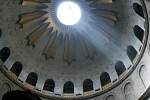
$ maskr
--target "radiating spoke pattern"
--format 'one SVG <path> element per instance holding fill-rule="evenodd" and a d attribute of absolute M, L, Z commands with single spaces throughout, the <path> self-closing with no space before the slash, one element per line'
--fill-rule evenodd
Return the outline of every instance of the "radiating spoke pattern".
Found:
<path fill-rule="evenodd" d="M 56 4 L 59 4 L 59 0 L 50 0 L 52 1 L 46 0 L 23 0 L 22 5 L 27 7 L 30 6 L 35 6 L 38 8 L 33 12 L 28 12 L 24 14 L 21 14 L 21 18 L 19 23 L 21 24 L 23 28 L 30 27 L 31 27 L 35 24 L 39 24 L 41 25 L 26 37 L 29 39 L 28 45 L 38 46 L 39 43 L 40 45 L 40 40 L 45 39 L 43 38 L 47 36 L 47 34 L 51 34 L 51 38 L 50 36 L 49 39 L 45 48 L 43 48 L 43 54 L 45 54 L 47 59 L 51 58 L 55 58 L 55 55 L 57 51 L 57 49 L 61 49 L 59 45 L 64 45 L 64 49 L 63 60 L 64 60 L 70 63 L 73 61 L 76 61 L 76 52 L 79 48 L 76 48 L 77 43 L 77 39 L 81 41 L 79 42 L 82 49 L 82 50 L 84 57 L 88 57 L 92 59 L 93 56 L 96 51 L 94 48 L 94 46 L 91 41 L 88 40 L 87 37 L 82 35 L 82 32 L 87 32 L 86 29 L 88 27 L 87 24 L 91 22 L 95 23 L 95 19 L 100 19 L 101 22 L 112 25 L 113 26 L 117 20 L 117 19 L 114 12 L 108 10 L 104 10 L 99 7 L 95 8 L 89 5 L 92 4 L 97 5 L 99 6 L 109 4 L 114 2 L 111 0 L 97 0 L 91 1 L 81 0 L 83 1 L 78 0 L 74 1 L 81 5 L 81 8 L 86 12 L 84 16 L 82 13 L 82 19 L 84 19 L 84 23 L 82 21 L 78 23 L 79 27 L 73 26 L 67 26 L 63 25 L 59 22 L 57 18 L 55 18 L 56 12 L 54 11 Z M 95 29 L 100 28 L 97 24 L 95 28 Z M 61 38 L 63 42 L 61 44 Z"/>

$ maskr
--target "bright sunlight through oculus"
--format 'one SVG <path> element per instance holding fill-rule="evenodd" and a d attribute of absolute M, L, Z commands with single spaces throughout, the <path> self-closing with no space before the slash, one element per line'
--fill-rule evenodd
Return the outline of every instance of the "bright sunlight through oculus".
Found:
<path fill-rule="evenodd" d="M 57 17 L 62 24 L 67 25 L 74 25 L 79 22 L 79 21 L 81 17 L 81 12 L 80 8 L 76 3 L 72 2 L 64 2 L 60 4 L 57 10 Z"/>

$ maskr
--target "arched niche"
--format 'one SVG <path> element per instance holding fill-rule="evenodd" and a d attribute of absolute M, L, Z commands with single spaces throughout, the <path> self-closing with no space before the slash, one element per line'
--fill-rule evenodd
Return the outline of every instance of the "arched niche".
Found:
<path fill-rule="evenodd" d="M 125 84 L 124 88 L 124 92 L 126 99 L 127 100 L 136 100 L 135 97 L 135 91 L 131 83 L 132 82 L 129 82 Z"/>
<path fill-rule="evenodd" d="M 147 88 L 148 88 L 150 84 L 150 80 L 147 78 L 150 77 L 150 75 L 149 71 L 145 65 L 142 65 L 139 71 L 139 75 L 146 89 Z"/>
<path fill-rule="evenodd" d="M 118 61 L 117 63 L 116 61 L 115 68 L 116 71 L 118 76 L 119 76 L 125 71 L 126 71 L 125 65 L 124 65 L 122 61 Z"/>
<path fill-rule="evenodd" d="M 15 62 L 11 68 L 10 71 L 14 73 L 17 77 L 19 76 L 22 70 L 22 64 L 19 62 Z"/>
<path fill-rule="evenodd" d="M 49 80 L 45 80 L 47 81 L 45 82 L 43 90 L 49 91 L 50 92 L 54 92 L 55 84 L 54 80 L 50 79 L 47 79 Z"/>
<path fill-rule="evenodd" d="M 0 50 L 0 59 L 4 62 L 7 60 L 10 55 L 10 49 L 8 47 L 4 47 L 4 48 Z"/>
<path fill-rule="evenodd" d="M 63 92 L 66 93 L 74 93 L 74 84 L 70 81 L 66 82 L 64 85 Z"/>
<path fill-rule="evenodd" d="M 142 6 L 141 5 L 137 3 L 133 3 L 133 8 L 136 13 L 143 18 L 144 18 L 144 12 L 142 11 L 144 11 Z"/>
<path fill-rule="evenodd" d="M 93 91 L 92 90 L 94 89 L 93 85 L 93 81 L 90 79 L 86 79 L 83 83 L 83 92 Z"/>
<path fill-rule="evenodd" d="M 36 73 L 32 72 L 28 75 L 28 76 L 26 80 L 26 84 L 27 83 L 34 86 L 36 85 L 38 77 Z"/>
<path fill-rule="evenodd" d="M 132 63 L 135 58 L 137 54 L 137 52 L 134 47 L 130 45 L 130 46 L 127 47 L 127 54 L 129 58 L 131 61 Z"/>
<path fill-rule="evenodd" d="M 142 42 L 143 42 L 144 34 L 144 30 L 140 27 L 137 25 L 135 25 L 134 28 L 134 33 L 137 38 Z"/>
<path fill-rule="evenodd" d="M 106 97 L 106 100 L 115 100 L 114 96 L 112 95 L 110 95 Z"/>
<path fill-rule="evenodd" d="M 101 85 L 104 86 L 112 82 L 111 81 L 109 74 L 107 72 L 103 72 L 100 77 Z"/>

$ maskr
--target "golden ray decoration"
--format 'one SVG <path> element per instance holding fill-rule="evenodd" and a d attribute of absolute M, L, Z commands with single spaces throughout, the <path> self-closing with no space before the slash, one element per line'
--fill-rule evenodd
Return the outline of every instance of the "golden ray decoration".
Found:
<path fill-rule="evenodd" d="M 78 33 L 78 37 L 82 47 L 83 53 L 85 58 L 90 57 L 88 58 L 93 58 L 93 54 L 95 53 L 95 50 L 92 44 L 90 44 L 90 43 L 87 39 L 83 37 L 79 34 Z"/>
<path fill-rule="evenodd" d="M 43 53 L 46 55 L 47 59 L 51 58 L 55 58 L 55 55 L 58 48 L 60 44 L 60 41 L 62 37 L 62 34 L 59 34 L 59 36 L 57 31 L 56 31 L 54 32 L 53 33 L 53 34 L 48 43 L 46 47 L 47 48 L 45 48 Z"/>
<path fill-rule="evenodd" d="M 52 17 L 54 12 L 53 9 L 53 5 L 59 1 L 57 0 L 23 0 L 22 5 L 27 7 L 30 6 L 30 7 L 33 6 L 33 7 L 38 6 L 37 10 L 33 12 L 28 12 L 20 15 L 20 22 L 19 22 L 22 26 L 24 28 L 32 27 L 35 23 L 40 24 L 40 27 L 39 27 L 27 36 L 28 40 L 29 38 L 28 45 L 33 45 L 34 47 L 38 46 L 38 44 L 43 37 L 43 40 L 45 36 L 48 36 L 46 34 L 51 34 L 45 48 L 43 48 L 43 54 L 47 56 L 46 57 L 47 59 L 52 58 L 54 59 L 58 49 L 60 49 L 60 45 L 63 43 L 64 43 L 63 58 L 63 60 L 68 62 L 69 63 L 73 62 L 71 61 L 76 61 L 76 50 L 78 50 L 77 45 L 78 45 L 76 41 L 79 40 L 79 42 L 83 52 L 83 56 L 86 58 L 88 57 L 92 59 L 96 51 L 93 45 L 89 40 L 82 36 L 80 34 L 80 28 L 76 28 L 76 30 L 79 30 L 79 33 L 78 31 L 76 32 L 73 30 L 71 31 L 61 27 L 65 27 L 60 25 L 58 25 L 56 19 Z M 114 26 L 115 22 L 117 22 L 116 13 L 111 11 L 89 7 L 89 3 L 90 5 L 93 1 L 96 5 L 109 4 L 114 2 L 111 0 L 96 0 L 89 2 L 88 2 L 85 0 L 81 1 L 78 1 L 84 3 L 84 6 L 85 4 L 87 8 L 85 10 L 90 13 L 90 17 L 86 19 L 92 19 L 88 22 L 93 21 L 94 21 L 91 17 L 92 15 L 95 16 L 105 23 Z M 47 32 L 47 30 L 53 30 L 48 33 Z"/>
<path fill-rule="evenodd" d="M 28 36 L 29 42 L 30 45 L 34 45 L 35 46 L 38 41 L 40 37 L 43 37 L 41 36 L 45 34 L 43 33 L 46 33 L 45 29 L 46 31 L 49 23 L 44 23 L 46 24 L 43 24 L 40 28 L 36 30 Z"/>
<path fill-rule="evenodd" d="M 35 12 L 29 13 L 22 15 L 21 16 L 20 24 L 24 24 L 35 19 L 37 19 L 41 17 L 47 13 L 47 12 L 42 11 L 40 12 Z"/>
<path fill-rule="evenodd" d="M 67 60 L 70 64 L 72 60 L 76 60 L 76 40 L 74 36 L 75 35 L 71 35 L 71 36 L 70 40 L 68 35 L 66 35 L 65 40 L 65 47 L 64 56 L 64 60 Z"/>
<path fill-rule="evenodd" d="M 113 0 L 95 0 L 94 3 L 96 4 L 109 3 L 113 3 Z"/>

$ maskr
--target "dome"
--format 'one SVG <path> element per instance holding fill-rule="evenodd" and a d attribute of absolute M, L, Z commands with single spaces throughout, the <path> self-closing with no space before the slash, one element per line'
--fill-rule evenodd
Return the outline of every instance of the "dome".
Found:
<path fill-rule="evenodd" d="M 148 67 L 150 62 L 149 49 L 149 22 L 150 0 L 11 0 L 0 0 L 0 62 L 1 66 L 0 77 L 2 80 L 0 83 L 2 90 L 1 96 L 8 91 L 15 90 L 29 90 L 43 100 L 54 99 L 69 99 L 110 100 L 125 100 L 138 100 L 146 91 L 150 84 L 149 78 L 150 76 L 149 72 L 150 68 Z"/>

